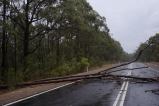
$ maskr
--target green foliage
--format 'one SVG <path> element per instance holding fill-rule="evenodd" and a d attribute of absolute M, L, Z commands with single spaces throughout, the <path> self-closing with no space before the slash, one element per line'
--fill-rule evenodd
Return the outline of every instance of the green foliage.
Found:
<path fill-rule="evenodd" d="M 90 64 L 88 58 L 82 57 L 80 61 L 81 67 L 81 69 L 83 69 L 89 66 Z"/>
<path fill-rule="evenodd" d="M 61 76 L 65 75 L 74 74 L 80 72 L 85 71 L 86 67 L 88 67 L 90 64 L 87 58 L 82 57 L 78 63 L 74 58 L 71 62 L 64 63 L 56 68 L 51 72 L 53 76 Z"/>
<path fill-rule="evenodd" d="M 65 75 L 72 74 L 84 71 L 87 66 L 100 65 L 106 62 L 119 61 L 123 56 L 123 50 L 119 42 L 114 40 L 109 33 L 109 29 L 107 26 L 105 18 L 101 16 L 95 11 L 93 9 L 86 0 L 36 0 L 30 0 L 29 2 L 25 0 L 11 0 L 7 7 L 7 13 L 10 16 L 5 20 L 6 24 L 4 25 L 2 24 L 3 18 L 0 18 L 0 26 L 5 27 L 6 35 L 7 42 L 5 42 L 7 46 L 5 47 L 6 53 L 6 69 L 15 70 L 17 80 L 15 81 L 20 82 L 27 81 L 42 78 L 48 77 Z M 0 58 L 5 56 L 2 56 L 2 49 L 0 49 Z M 8 73 L 9 76 L 15 76 L 15 75 Z M 0 39 L 2 35 L 0 31 Z M 1 65 L 3 60 L 0 60 Z M 1 44 L 0 42 L 0 47 L 2 47 Z"/>
<path fill-rule="evenodd" d="M 143 53 L 140 59 L 140 61 L 151 62 L 149 61 L 154 61 L 155 63 L 155 61 L 159 62 L 159 34 L 157 33 L 156 35 L 150 38 L 149 38 L 148 42 L 149 42 L 153 43 L 151 42 L 155 43 L 150 46 L 152 47 L 147 48 Z M 137 54 L 137 53 L 148 45 L 147 43 L 142 43 L 137 50 L 135 54 L 136 56 Z"/>
<path fill-rule="evenodd" d="M 16 78 L 15 74 L 14 69 L 9 69 L 8 71 L 8 75 L 6 79 L 7 79 L 7 83 L 10 89 L 13 89 L 15 87 L 16 83 Z"/>

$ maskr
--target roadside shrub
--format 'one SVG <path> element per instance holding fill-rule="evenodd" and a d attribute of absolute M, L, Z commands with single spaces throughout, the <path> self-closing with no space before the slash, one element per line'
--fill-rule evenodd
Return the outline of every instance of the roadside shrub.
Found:
<path fill-rule="evenodd" d="M 86 58 L 82 57 L 78 63 L 75 59 L 71 59 L 73 60 L 69 62 L 66 62 L 63 64 L 54 69 L 51 73 L 53 76 L 60 76 L 73 74 L 81 72 L 83 72 L 86 68 L 87 67 L 90 65 L 89 60 Z"/>
<path fill-rule="evenodd" d="M 82 57 L 80 61 L 80 70 L 83 70 L 90 65 L 88 58 Z"/>

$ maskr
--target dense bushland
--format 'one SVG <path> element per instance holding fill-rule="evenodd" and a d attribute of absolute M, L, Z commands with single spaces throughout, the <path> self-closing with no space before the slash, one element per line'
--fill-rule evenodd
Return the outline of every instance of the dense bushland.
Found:
<path fill-rule="evenodd" d="M 109 33 L 109 29 L 107 26 L 105 18 L 101 16 L 95 11 L 93 9 L 86 0 L 1 0 L 0 3 L 0 53 L 0 82 L 5 84 L 10 83 L 12 84 L 21 82 L 31 80 L 49 77 L 65 75 L 80 72 L 84 70 L 87 66 L 91 66 L 100 65 L 106 62 L 115 62 L 120 60 L 124 57 L 124 53 L 121 46 L 119 42 L 114 40 Z"/>

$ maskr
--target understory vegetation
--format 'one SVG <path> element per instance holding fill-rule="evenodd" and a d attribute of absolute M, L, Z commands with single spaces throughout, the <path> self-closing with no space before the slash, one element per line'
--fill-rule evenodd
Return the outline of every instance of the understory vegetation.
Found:
<path fill-rule="evenodd" d="M 85 70 L 89 65 L 89 67 L 99 65 L 106 63 L 110 63 L 119 61 L 124 59 L 127 55 L 123 50 L 119 42 L 113 39 L 109 33 L 109 29 L 106 23 L 106 19 L 98 14 L 89 4 L 86 0 L 1 0 L 0 3 L 0 21 L 0 84 L 14 84 L 22 82 L 49 77 L 66 75 L 81 72 Z"/>

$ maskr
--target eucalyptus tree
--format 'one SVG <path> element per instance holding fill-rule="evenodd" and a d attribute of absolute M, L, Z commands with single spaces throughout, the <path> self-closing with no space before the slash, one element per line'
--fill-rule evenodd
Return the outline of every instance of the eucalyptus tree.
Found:
<path fill-rule="evenodd" d="M 19 30 L 21 33 L 22 45 L 21 50 L 22 48 L 22 59 L 21 59 L 24 66 L 24 72 L 27 68 L 28 64 L 28 56 L 37 50 L 39 42 L 41 42 L 42 38 L 46 36 L 44 35 L 48 33 L 50 29 L 47 26 L 47 22 L 46 18 L 42 15 L 40 14 L 44 13 L 45 8 L 51 5 L 56 1 L 52 0 L 16 0 L 12 0 L 11 3 L 10 7 L 11 11 L 10 18 L 19 28 Z"/>
<path fill-rule="evenodd" d="M 1 59 L 2 57 L 1 64 L 1 71 L 2 69 L 1 74 L 2 81 L 4 81 L 6 76 L 5 71 L 6 71 L 8 66 L 7 59 L 7 46 L 8 42 L 7 27 L 7 19 L 8 21 L 7 16 L 8 12 L 9 0 L 4 0 L 0 1 L 1 15 L 0 13 L 1 17 L 0 15 L 1 23 L 0 21 L 1 25 L 1 37 L 2 35 L 1 40 L 1 56 L 2 54 Z"/>
<path fill-rule="evenodd" d="M 154 61 L 159 61 L 159 34 L 157 33 L 156 32 L 155 36 L 150 37 L 148 41 L 147 42 L 152 43 L 153 43 L 150 48 L 148 48 L 144 51 L 143 55 L 142 55 L 140 60 L 143 61 L 149 61 L 147 62 Z M 137 50 L 135 54 L 137 54 L 139 50 L 140 50 L 148 45 L 146 42 L 145 43 L 140 44 L 140 45 Z"/>
<path fill-rule="evenodd" d="M 121 57 L 123 51 L 120 43 L 114 40 L 109 33 L 109 29 L 106 23 L 106 19 L 98 14 L 90 5 L 86 0 L 3 0 L 3 3 L 1 0 L 0 6 L 2 13 L 3 13 L 0 18 L 0 24 L 2 27 L 2 32 L 0 32 L 1 42 L 1 48 L 0 57 L 3 57 L 1 61 L 1 66 L 5 71 L 4 66 L 11 72 L 15 72 L 15 74 L 8 74 L 9 77 L 14 76 L 25 81 L 33 79 L 43 78 L 53 74 L 54 75 L 58 74 L 59 75 L 75 73 L 84 70 L 80 67 L 86 66 L 85 64 L 95 65 L 99 63 L 111 61 L 118 61 Z"/>

